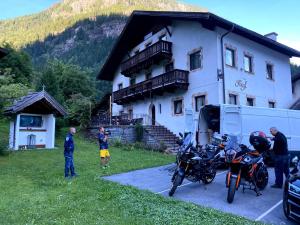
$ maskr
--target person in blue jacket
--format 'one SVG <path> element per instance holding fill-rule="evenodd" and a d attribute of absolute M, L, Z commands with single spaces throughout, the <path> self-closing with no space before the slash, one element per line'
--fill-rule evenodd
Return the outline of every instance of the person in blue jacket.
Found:
<path fill-rule="evenodd" d="M 75 172 L 73 157 L 74 147 L 74 143 L 73 136 L 76 132 L 76 129 L 73 127 L 72 126 L 69 130 L 69 132 L 66 137 L 65 139 L 64 146 L 65 167 L 65 178 L 74 177 L 78 175 Z M 70 176 L 69 174 L 70 171 Z"/>
<path fill-rule="evenodd" d="M 98 136 L 99 146 L 100 164 L 102 167 L 104 169 L 110 166 L 108 164 L 110 159 L 110 154 L 108 148 L 108 136 L 105 132 L 104 127 L 100 127 L 99 130 Z"/>

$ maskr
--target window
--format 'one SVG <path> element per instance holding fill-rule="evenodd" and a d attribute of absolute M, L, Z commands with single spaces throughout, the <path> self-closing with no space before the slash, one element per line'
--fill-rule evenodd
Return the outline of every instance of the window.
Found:
<path fill-rule="evenodd" d="M 147 71 L 145 74 L 145 79 L 148 80 L 152 77 L 152 72 L 151 71 Z"/>
<path fill-rule="evenodd" d="M 123 83 L 119 83 L 118 86 L 118 90 L 122 89 L 123 87 Z"/>
<path fill-rule="evenodd" d="M 174 103 L 174 112 L 175 116 L 177 114 L 182 114 L 183 110 L 182 108 L 183 106 L 182 102 L 183 104 L 183 100 L 175 100 Z"/>
<path fill-rule="evenodd" d="M 229 94 L 229 104 L 237 105 L 237 95 L 233 94 Z"/>
<path fill-rule="evenodd" d="M 128 111 L 128 119 L 131 120 L 133 119 L 133 111 L 134 110 L 130 109 Z"/>
<path fill-rule="evenodd" d="M 190 70 L 194 70 L 200 68 L 201 68 L 201 50 L 199 50 L 191 54 L 190 55 Z"/>
<path fill-rule="evenodd" d="M 173 70 L 174 70 L 174 64 L 175 63 L 171 62 L 165 65 L 165 72 L 169 72 Z"/>
<path fill-rule="evenodd" d="M 25 115 L 21 115 L 20 118 L 20 127 L 42 127 L 43 122 L 42 117 L 43 116 L 33 116 Z"/>
<path fill-rule="evenodd" d="M 136 77 L 131 77 L 130 80 L 130 86 L 132 86 L 132 85 L 136 84 Z"/>
<path fill-rule="evenodd" d="M 162 107 L 160 103 L 159 105 L 159 112 L 161 115 L 162 111 Z"/>
<path fill-rule="evenodd" d="M 266 65 L 267 75 L 267 79 L 273 80 L 274 79 L 273 74 L 273 65 L 268 63 Z"/>
<path fill-rule="evenodd" d="M 199 112 L 201 107 L 205 105 L 206 104 L 205 100 L 206 102 L 206 96 L 204 95 L 200 95 L 202 96 L 196 96 L 195 99 L 195 111 L 198 112 Z"/>
<path fill-rule="evenodd" d="M 247 106 L 254 106 L 254 98 L 247 97 Z"/>
<path fill-rule="evenodd" d="M 167 39 L 167 38 L 166 34 L 162 34 L 164 35 L 159 36 L 159 41 L 163 40 L 166 41 Z"/>
<path fill-rule="evenodd" d="M 249 73 L 253 73 L 253 58 L 251 56 L 245 55 L 244 56 L 244 71 Z"/>
<path fill-rule="evenodd" d="M 235 58 L 235 50 L 228 48 L 226 48 L 225 59 L 226 66 L 227 65 L 233 67 L 237 66 L 236 65 Z"/>
<path fill-rule="evenodd" d="M 269 101 L 268 105 L 269 103 L 269 108 L 275 108 L 275 102 L 273 101 Z"/>

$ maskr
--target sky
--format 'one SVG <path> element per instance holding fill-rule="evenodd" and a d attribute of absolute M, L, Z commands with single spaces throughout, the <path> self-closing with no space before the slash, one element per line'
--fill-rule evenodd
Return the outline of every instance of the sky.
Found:
<path fill-rule="evenodd" d="M 247 0 L 249 1 L 241 0 L 178 0 L 182 2 L 200 6 L 215 14 L 261 34 L 266 34 L 272 32 L 278 33 L 278 41 L 300 51 L 300 0 Z M 0 8 L 1 10 L 0 19 L 7 19 L 39 12 L 49 7 L 53 4 L 60 1 L 58 0 L 0 0 Z M 300 58 L 298 59 L 292 59 L 292 61 L 300 65 Z"/>

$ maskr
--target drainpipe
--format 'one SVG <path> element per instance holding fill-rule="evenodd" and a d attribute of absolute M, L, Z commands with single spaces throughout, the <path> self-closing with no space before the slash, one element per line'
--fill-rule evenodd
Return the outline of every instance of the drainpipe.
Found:
<path fill-rule="evenodd" d="M 223 50 L 224 52 L 223 45 L 223 38 L 233 31 L 235 27 L 235 25 L 233 24 L 230 30 L 229 30 L 221 36 L 221 57 L 222 67 L 222 71 L 223 87 L 223 103 L 226 104 L 226 97 L 225 93 L 226 95 L 225 86 L 225 76 L 224 61 L 224 54 Z"/>

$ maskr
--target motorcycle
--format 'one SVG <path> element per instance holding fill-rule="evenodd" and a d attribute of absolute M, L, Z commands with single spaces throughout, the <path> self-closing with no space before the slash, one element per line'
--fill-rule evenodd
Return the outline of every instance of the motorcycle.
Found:
<path fill-rule="evenodd" d="M 178 159 L 176 160 L 177 166 L 175 170 L 171 180 L 172 184 L 172 187 L 169 192 L 169 196 L 173 196 L 178 186 L 180 186 L 185 178 L 192 182 L 201 182 L 201 181 L 205 184 L 211 183 L 214 179 L 216 175 L 216 170 L 218 163 L 218 158 L 221 156 L 218 154 L 218 150 L 207 148 L 209 147 L 196 149 L 193 145 L 192 137 L 192 133 L 188 132 L 185 136 L 182 141 L 178 143 L 180 145 L 176 158 Z M 183 137 L 182 133 L 179 135 Z"/>
<path fill-rule="evenodd" d="M 300 162 L 297 156 L 292 159 L 292 163 L 294 167 L 290 172 L 290 176 L 286 179 L 284 186 L 283 201 L 283 209 L 285 216 L 289 219 L 296 220 L 294 221 L 300 222 Z"/>
<path fill-rule="evenodd" d="M 247 146 L 238 144 L 236 136 L 229 136 L 229 140 L 225 148 L 225 159 L 229 166 L 228 172 L 226 176 L 226 187 L 228 188 L 227 199 L 229 203 L 233 202 L 236 190 L 242 185 L 243 187 L 243 192 L 247 189 L 253 190 L 256 192 L 257 196 L 261 195 L 260 190 L 263 190 L 266 186 L 268 182 L 268 172 L 263 160 L 263 152 L 267 151 L 271 147 L 271 143 L 265 138 L 260 138 L 255 131 L 250 136 L 250 143 L 254 146 L 255 150 L 250 150 Z"/>

